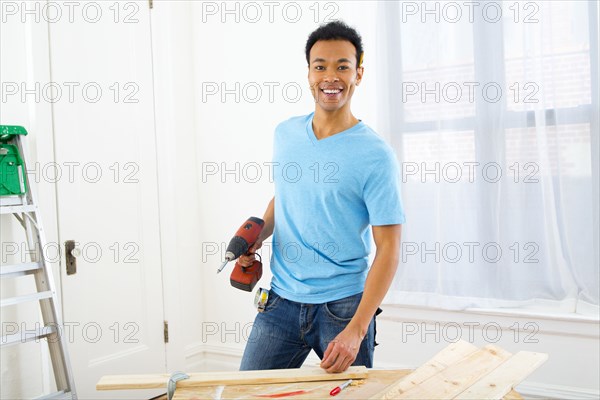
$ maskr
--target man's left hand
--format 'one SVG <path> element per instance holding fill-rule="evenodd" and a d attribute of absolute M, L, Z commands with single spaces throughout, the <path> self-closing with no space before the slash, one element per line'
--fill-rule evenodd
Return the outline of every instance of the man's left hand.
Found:
<path fill-rule="evenodd" d="M 363 337 L 359 329 L 354 328 L 349 325 L 329 343 L 321 363 L 321 368 L 325 369 L 328 373 L 336 373 L 345 371 L 355 360 L 359 351 Z"/>

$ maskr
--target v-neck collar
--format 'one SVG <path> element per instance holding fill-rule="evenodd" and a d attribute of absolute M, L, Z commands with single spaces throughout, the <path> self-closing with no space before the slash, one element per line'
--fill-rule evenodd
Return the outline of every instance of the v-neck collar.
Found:
<path fill-rule="evenodd" d="M 318 145 L 321 143 L 327 143 L 346 136 L 347 134 L 355 131 L 362 127 L 364 124 L 360 118 L 358 123 L 347 129 L 330 136 L 320 139 L 317 138 L 312 127 L 314 116 L 314 112 L 310 114 L 307 122 L 306 127 L 307 136 L 313 145 Z"/>

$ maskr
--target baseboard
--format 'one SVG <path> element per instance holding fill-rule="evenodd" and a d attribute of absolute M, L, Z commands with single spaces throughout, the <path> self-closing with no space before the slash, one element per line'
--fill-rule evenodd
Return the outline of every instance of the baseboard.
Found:
<path fill-rule="evenodd" d="M 185 354 L 186 370 L 199 372 L 208 371 L 222 371 L 235 370 L 239 369 L 240 361 L 243 354 L 243 348 L 231 346 L 206 344 L 207 343 L 198 343 L 198 344 L 187 346 L 185 350 Z"/>
<path fill-rule="evenodd" d="M 590 400 L 596 400 L 600 398 L 600 391 L 566 386 L 562 386 L 533 382 L 526 382 L 517 386 L 516 390 L 526 398 L 529 399 L 555 399 Z"/>
<path fill-rule="evenodd" d="M 186 348 L 186 362 L 188 371 L 199 371 L 237 370 L 243 353 L 243 348 L 231 346 L 199 343 Z M 526 399 L 559 399 L 582 400 L 596 400 L 600 398 L 600 391 L 591 389 L 554 385 L 537 382 L 527 382 L 517 386 L 516 390 Z M 378 362 L 375 358 L 375 368 L 380 369 L 405 369 L 414 368 L 414 366 L 401 365 L 383 362 Z M 304 365 L 311 365 L 319 359 L 312 352 Z"/>

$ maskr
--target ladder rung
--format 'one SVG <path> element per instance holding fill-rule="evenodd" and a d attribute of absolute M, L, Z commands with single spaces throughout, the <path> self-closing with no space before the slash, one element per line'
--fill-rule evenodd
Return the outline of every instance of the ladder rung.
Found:
<path fill-rule="evenodd" d="M 20 205 L 18 206 L 1 206 L 0 209 L 0 214 L 7 214 L 18 213 L 29 212 L 33 212 L 37 211 L 37 207 L 34 205 Z"/>
<path fill-rule="evenodd" d="M 14 333 L 16 334 L 2 335 L 0 345 L 2 347 L 9 346 L 15 344 L 28 342 L 45 338 L 58 331 L 55 326 L 47 326 L 42 328 L 38 328 L 24 332 Z"/>
<path fill-rule="evenodd" d="M 31 301 L 47 299 L 53 296 L 53 291 L 45 291 L 36 293 L 20 296 L 0 300 L 0 307 L 3 307 Z"/>
<path fill-rule="evenodd" d="M 74 398 L 72 392 L 68 391 L 61 391 L 46 395 L 36 398 L 36 400 L 40 400 L 45 399 L 43 400 L 50 399 L 61 399 L 65 400 Z"/>
<path fill-rule="evenodd" d="M 42 268 L 41 263 L 33 262 L 25 263 L 10 265 L 4 265 L 0 267 L 0 276 L 4 277 L 8 275 L 12 276 L 16 276 L 25 275 L 41 268 Z"/>
<path fill-rule="evenodd" d="M 9 195 L 11 196 L 0 196 L 0 206 L 6 206 L 23 205 L 26 200 L 23 196 L 13 195 Z"/>

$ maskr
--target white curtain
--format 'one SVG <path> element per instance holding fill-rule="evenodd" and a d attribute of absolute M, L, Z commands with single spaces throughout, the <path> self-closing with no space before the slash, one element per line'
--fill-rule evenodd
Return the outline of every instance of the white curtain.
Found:
<path fill-rule="evenodd" d="M 475 307 L 542 307 L 565 312 L 596 312 L 599 301 L 599 231 L 598 18 L 596 1 L 532 1 L 428 2 L 378 2 L 377 40 L 378 130 L 392 141 L 402 166 L 403 194 L 407 217 L 403 232 L 402 261 L 386 302 L 456 309 Z"/>

